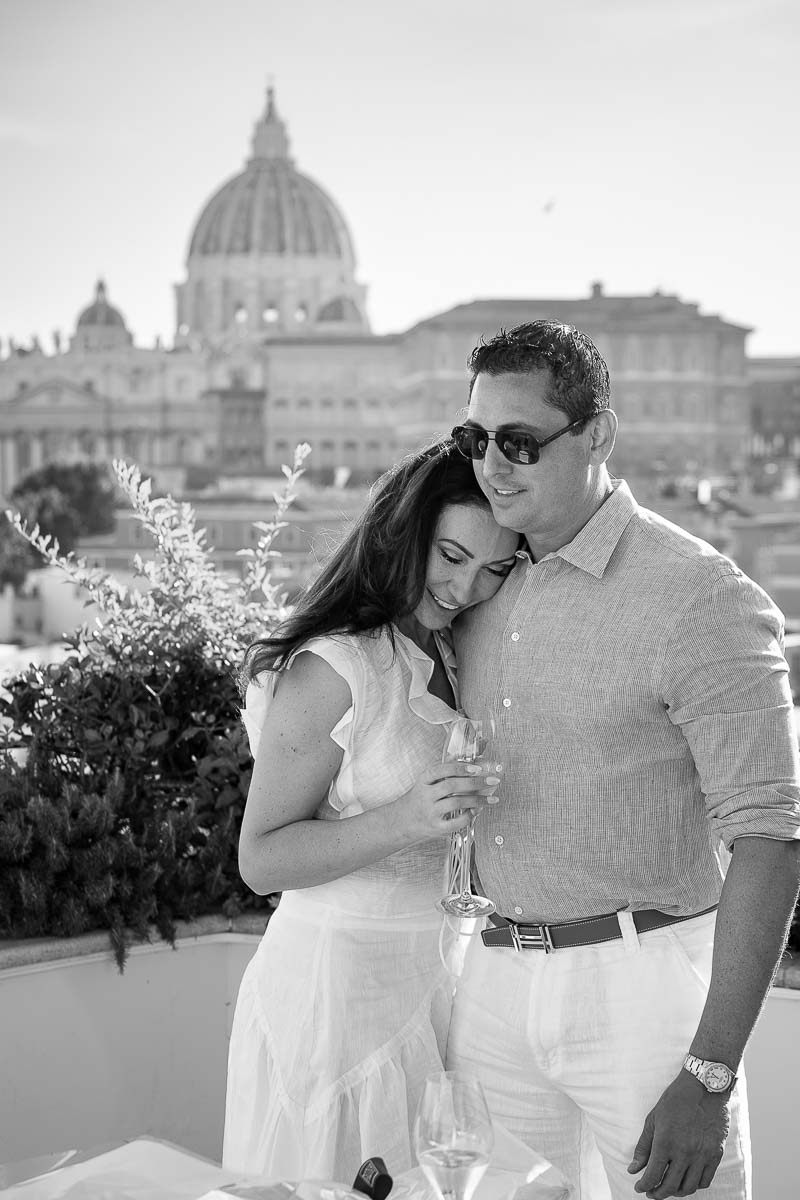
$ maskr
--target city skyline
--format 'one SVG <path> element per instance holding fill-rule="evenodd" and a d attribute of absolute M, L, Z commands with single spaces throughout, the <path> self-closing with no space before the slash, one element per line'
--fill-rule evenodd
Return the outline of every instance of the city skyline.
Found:
<path fill-rule="evenodd" d="M 0 134 L 7 215 L 0 232 L 0 337 L 25 343 L 36 334 L 49 350 L 54 328 L 67 337 L 101 276 L 140 346 L 174 338 L 173 286 L 184 279 L 188 236 L 211 193 L 243 167 L 271 79 L 297 166 L 331 193 L 351 227 L 374 332 L 396 332 L 453 305 L 483 297 L 567 297 L 585 295 L 596 279 L 612 294 L 673 293 L 733 322 L 756 327 L 747 348 L 752 355 L 800 354 L 795 275 L 786 265 L 797 260 L 800 183 L 787 165 L 794 132 L 798 15 L 784 0 L 689 3 L 579 0 L 560 11 L 538 3 L 513 3 L 490 25 L 477 1 L 426 6 L 418 0 L 390 12 L 355 0 L 333 9 L 314 0 L 220 3 L 216 0 L 122 3 L 0 0 Z"/>

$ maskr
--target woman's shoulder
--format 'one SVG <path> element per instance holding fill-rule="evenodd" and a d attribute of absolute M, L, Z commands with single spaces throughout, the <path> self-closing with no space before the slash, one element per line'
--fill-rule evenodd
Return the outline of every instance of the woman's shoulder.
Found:
<path fill-rule="evenodd" d="M 352 670 L 359 665 L 363 670 L 379 665 L 387 658 L 386 647 L 388 640 L 381 630 L 354 633 L 336 632 L 312 638 L 297 650 L 297 654 L 307 651 L 324 659 L 336 668 L 337 663 L 348 664 Z"/>
<path fill-rule="evenodd" d="M 383 626 L 377 628 L 354 633 L 344 632 L 335 632 L 310 639 L 299 651 L 306 649 L 322 654 L 340 655 L 383 669 L 395 659 L 395 644 L 387 627 Z"/>
<path fill-rule="evenodd" d="M 274 690 L 277 681 L 283 673 L 291 670 L 297 660 L 302 657 L 304 670 L 308 672 L 312 659 L 321 660 L 351 683 L 357 681 L 366 674 L 381 673 L 392 663 L 393 650 L 389 636 L 383 629 L 356 633 L 336 632 L 312 637 L 296 648 L 286 662 L 275 671 L 264 671 L 250 681 L 248 688 Z"/>
<path fill-rule="evenodd" d="M 274 670 L 265 670 L 250 679 L 246 688 L 241 716 L 249 738 L 252 752 L 255 757 L 267 713 L 277 703 L 283 719 L 292 722 L 296 713 L 315 711 L 323 723 L 330 720 L 337 728 L 348 712 L 352 714 L 358 698 L 364 690 L 363 679 L 365 673 L 352 638 L 325 636 L 307 640 L 293 652 L 286 663 Z"/>
<path fill-rule="evenodd" d="M 310 638 L 295 649 L 287 661 L 279 669 L 262 671 L 248 682 L 245 694 L 245 709 L 261 715 L 280 686 L 281 678 L 286 675 L 302 676 L 306 686 L 314 686 L 316 678 L 322 683 L 332 678 L 333 672 L 347 683 L 354 702 L 358 696 L 363 700 L 380 691 L 395 660 L 395 653 L 391 638 L 385 629 L 357 633 L 335 632 Z"/>

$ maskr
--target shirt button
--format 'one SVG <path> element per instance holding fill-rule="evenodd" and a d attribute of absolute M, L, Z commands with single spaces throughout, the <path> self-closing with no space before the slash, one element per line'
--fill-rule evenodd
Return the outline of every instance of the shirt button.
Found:
<path fill-rule="evenodd" d="M 504 838 L 502 835 L 498 835 L 494 838 L 496 845 L 501 846 L 504 844 Z"/>
<path fill-rule="evenodd" d="M 504 698 L 502 702 L 504 708 L 508 708 L 510 707 L 512 702 L 510 698 Z"/>
<path fill-rule="evenodd" d="M 523 911 L 522 907 L 518 906 L 515 906 L 514 909 L 515 915 L 522 915 Z"/>
<path fill-rule="evenodd" d="M 516 631 L 511 634 L 511 639 L 513 642 L 517 642 L 520 640 L 520 636 L 519 632 Z"/>

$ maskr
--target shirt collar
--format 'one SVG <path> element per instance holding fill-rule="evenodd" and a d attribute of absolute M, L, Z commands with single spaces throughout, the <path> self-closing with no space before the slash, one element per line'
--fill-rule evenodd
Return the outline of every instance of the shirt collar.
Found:
<path fill-rule="evenodd" d="M 613 479 L 611 493 L 586 524 L 569 543 L 545 557 L 559 557 L 596 578 L 602 578 L 610 559 L 624 532 L 637 510 L 638 506 L 625 480 Z M 527 549 L 523 549 L 517 555 L 532 561 Z"/>

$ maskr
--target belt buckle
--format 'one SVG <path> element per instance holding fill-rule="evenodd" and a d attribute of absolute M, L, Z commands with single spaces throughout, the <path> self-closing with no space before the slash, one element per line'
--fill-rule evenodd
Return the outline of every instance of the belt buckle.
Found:
<path fill-rule="evenodd" d="M 549 926 L 540 924 L 529 928 L 535 928 L 539 933 L 520 933 L 520 927 L 515 923 L 509 921 L 509 926 L 513 947 L 518 953 L 525 949 L 543 949 L 547 955 L 554 951 Z"/>

